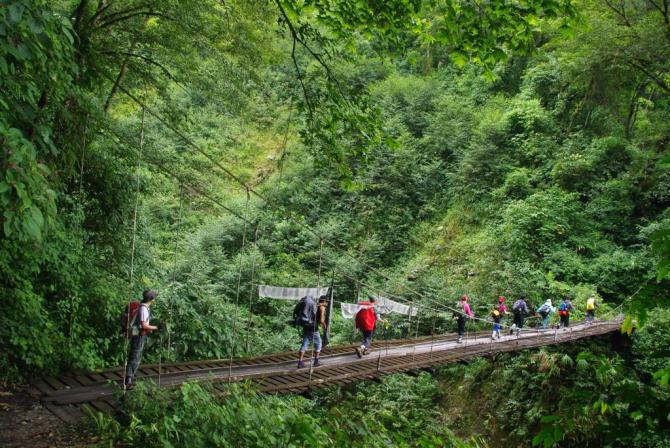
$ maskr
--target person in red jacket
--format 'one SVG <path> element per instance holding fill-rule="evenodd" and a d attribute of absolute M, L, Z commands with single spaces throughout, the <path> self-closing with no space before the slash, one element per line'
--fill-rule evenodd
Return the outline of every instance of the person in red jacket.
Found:
<path fill-rule="evenodd" d="M 383 321 L 375 306 L 375 298 L 371 297 L 368 301 L 359 302 L 360 308 L 355 317 L 355 322 L 356 328 L 360 330 L 363 336 L 363 341 L 361 346 L 355 349 L 357 357 L 362 358 L 362 354 L 368 354 L 370 345 L 372 341 L 372 337 L 375 327 L 377 321 Z"/>

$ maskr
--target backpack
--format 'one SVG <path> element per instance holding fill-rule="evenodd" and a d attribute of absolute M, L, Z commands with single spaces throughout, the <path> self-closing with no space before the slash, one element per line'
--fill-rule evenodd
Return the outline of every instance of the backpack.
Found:
<path fill-rule="evenodd" d="M 537 311 L 541 316 L 545 317 L 549 314 L 550 310 L 548 305 L 547 304 L 543 304 Z"/>
<path fill-rule="evenodd" d="M 559 307 L 559 312 L 567 312 L 568 310 L 568 306 L 566 302 L 562 302 Z"/>
<path fill-rule="evenodd" d="M 589 298 L 587 301 L 586 306 L 586 310 L 594 310 L 595 308 L 595 298 Z"/>
<path fill-rule="evenodd" d="M 131 301 L 125 306 L 120 318 L 121 333 L 124 337 L 133 336 L 138 336 L 140 333 L 140 327 L 138 319 L 140 307 L 141 305 L 139 301 Z"/>
<path fill-rule="evenodd" d="M 517 313 L 521 313 L 522 312 L 524 307 L 523 304 L 525 303 L 523 300 L 519 299 L 514 304 L 512 308 L 513 312 Z"/>
<path fill-rule="evenodd" d="M 492 313 L 491 313 L 494 318 L 498 318 L 500 316 L 500 312 L 497 310 L 493 310 Z"/>
<path fill-rule="evenodd" d="M 316 318 L 316 305 L 311 297 L 303 297 L 294 308 L 292 324 L 297 327 L 305 328 L 314 325 Z"/>
<path fill-rule="evenodd" d="M 356 313 L 355 320 L 356 328 L 363 331 L 370 331 L 374 330 L 376 321 L 376 316 L 374 307 L 370 304 L 364 304 L 362 308 Z"/>

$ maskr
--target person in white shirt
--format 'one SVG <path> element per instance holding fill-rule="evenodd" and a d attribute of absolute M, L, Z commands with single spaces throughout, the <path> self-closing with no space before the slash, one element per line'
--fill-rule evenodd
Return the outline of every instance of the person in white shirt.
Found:
<path fill-rule="evenodd" d="M 131 390 L 134 386 L 133 379 L 140 365 L 143 349 L 147 339 L 148 334 L 158 329 L 157 326 L 150 325 L 150 307 L 155 301 L 158 295 L 155 291 L 149 290 L 144 290 L 142 299 L 137 316 L 131 325 L 137 325 L 139 328 L 139 334 L 132 336 L 130 343 L 130 353 L 126 371 L 125 388 Z"/>

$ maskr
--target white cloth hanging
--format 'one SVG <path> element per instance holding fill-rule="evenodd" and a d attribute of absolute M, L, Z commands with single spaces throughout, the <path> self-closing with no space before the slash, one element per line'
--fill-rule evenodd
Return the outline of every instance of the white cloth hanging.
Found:
<path fill-rule="evenodd" d="M 309 295 L 317 299 L 323 295 L 327 295 L 329 291 L 329 287 L 317 288 L 297 288 L 283 287 L 264 285 L 258 285 L 258 291 L 259 297 L 278 299 L 283 300 L 299 300 L 305 296 Z"/>
<path fill-rule="evenodd" d="M 370 297 L 375 297 L 375 307 L 380 314 L 387 314 L 392 312 L 409 316 L 414 317 L 418 314 L 418 307 L 411 306 L 402 304 L 383 297 L 370 295 Z M 357 303 L 341 303 L 341 308 L 342 316 L 347 319 L 353 318 L 360 309 L 369 307 L 366 305 L 361 305 Z"/>

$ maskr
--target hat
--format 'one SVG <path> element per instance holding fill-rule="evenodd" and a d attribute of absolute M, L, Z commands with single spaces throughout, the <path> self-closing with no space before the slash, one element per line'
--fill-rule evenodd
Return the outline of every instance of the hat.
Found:
<path fill-rule="evenodd" d="M 158 295 L 158 293 L 152 290 L 148 289 L 144 290 L 142 295 L 143 297 L 143 302 L 148 302 L 154 300 L 155 300 Z"/>
<path fill-rule="evenodd" d="M 504 296 L 499 296 L 498 301 L 500 303 L 504 303 L 506 299 L 505 298 Z"/>

